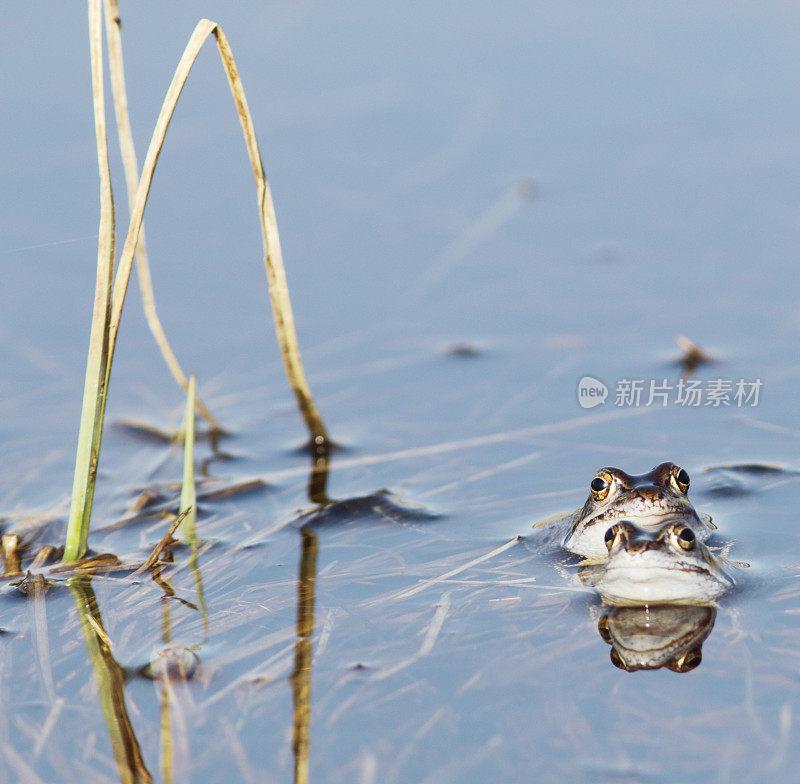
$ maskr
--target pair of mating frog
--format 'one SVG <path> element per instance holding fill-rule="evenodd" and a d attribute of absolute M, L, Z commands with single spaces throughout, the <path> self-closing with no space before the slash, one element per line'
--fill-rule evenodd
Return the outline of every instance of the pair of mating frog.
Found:
<path fill-rule="evenodd" d="M 597 472 L 590 485 L 590 495 L 584 507 L 565 519 L 567 530 L 562 542 L 566 549 L 587 558 L 580 573 L 583 582 L 595 588 L 606 602 L 616 605 L 703 603 L 711 602 L 733 587 L 733 580 L 726 570 L 724 561 L 703 543 L 715 528 L 709 517 L 697 513 L 688 498 L 690 478 L 684 469 L 672 463 L 662 463 L 647 474 L 635 476 L 609 466 Z"/>

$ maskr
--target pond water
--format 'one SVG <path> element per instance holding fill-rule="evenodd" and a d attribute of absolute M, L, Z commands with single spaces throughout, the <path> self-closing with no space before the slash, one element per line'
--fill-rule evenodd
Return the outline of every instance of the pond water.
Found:
<path fill-rule="evenodd" d="M 202 53 L 179 105 L 156 175 L 146 220 L 156 293 L 166 331 L 209 406 L 231 432 L 216 448 L 201 440 L 200 550 L 179 549 L 158 580 L 123 573 L 21 594 L 7 583 L 0 598 L 0 744 L 7 781 L 377 782 L 658 781 L 794 781 L 800 758 L 800 538 L 795 518 L 798 500 L 797 345 L 800 334 L 800 166 L 797 26 L 800 8 L 788 4 L 654 3 L 447 3 L 423 4 L 269 2 L 247 12 L 220 2 L 121 7 L 129 99 L 140 159 L 175 64 L 200 13 L 222 24 L 237 58 L 270 177 L 306 370 L 327 425 L 341 446 L 331 458 L 325 491 L 336 503 L 319 512 L 311 501 L 305 439 L 272 335 L 251 177 L 223 73 L 211 48 Z M 39 516 L 54 521 L 49 540 L 60 541 L 71 484 L 94 277 L 97 197 L 85 12 L 78 7 L 6 8 L 3 103 L 0 329 L 0 507 L 6 528 Z M 581 506 L 596 468 L 606 464 L 641 473 L 670 459 L 692 474 L 692 499 L 720 526 L 714 541 L 751 567 L 714 611 L 677 617 L 608 615 L 595 595 L 575 581 L 567 555 L 539 546 L 531 524 Z M 181 450 L 125 424 L 136 419 L 169 430 L 179 424 L 184 402 L 153 346 L 132 285 L 114 367 L 91 541 L 93 548 L 142 560 L 166 531 L 166 517 L 129 511 L 144 489 L 158 492 L 168 508 L 179 496 Z M 702 645 L 702 662 L 688 671 L 619 669 L 598 627 L 622 637 L 628 630 L 689 628 Z M 758 405 L 678 405 L 680 333 L 714 355 L 691 376 L 706 396 L 715 382 L 760 381 Z M 594 408 L 581 408 L 576 390 L 584 376 L 604 382 L 609 397 Z M 640 406 L 618 398 L 625 380 L 643 382 Z M 118 223 L 126 225 L 121 167 L 114 157 Z M 651 382 L 668 389 L 668 405 L 646 404 Z M 248 482 L 248 492 L 221 494 L 219 489 Z"/>

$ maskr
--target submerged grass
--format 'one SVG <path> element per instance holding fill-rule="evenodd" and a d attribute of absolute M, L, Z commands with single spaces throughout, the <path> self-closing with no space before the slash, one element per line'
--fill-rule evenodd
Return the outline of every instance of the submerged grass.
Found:
<path fill-rule="evenodd" d="M 184 459 L 182 488 L 179 513 L 185 516 L 180 529 L 190 541 L 194 541 L 196 537 L 196 495 L 194 471 L 195 412 L 195 378 L 193 374 L 189 379 L 185 414 L 184 419 Z"/>
<path fill-rule="evenodd" d="M 255 179 L 267 279 L 278 341 L 286 373 L 317 454 L 327 454 L 330 442 L 326 429 L 312 396 L 301 361 L 281 251 L 273 203 L 245 94 L 230 46 L 221 28 L 214 22 L 204 19 L 198 23 L 179 62 L 163 103 L 130 207 L 130 222 L 117 269 L 114 275 L 115 241 L 114 205 L 108 158 L 103 78 L 101 16 L 101 0 L 88 0 L 94 113 L 101 192 L 101 208 L 95 297 L 71 505 L 64 561 L 79 559 L 86 551 L 111 367 L 134 256 L 139 245 L 145 207 L 158 159 L 176 105 L 199 51 L 210 36 L 214 37 L 234 100 Z M 116 3 L 108 2 L 106 8 L 110 28 L 117 28 Z M 117 105 L 124 105 L 124 88 L 117 93 Z M 125 144 L 129 170 L 132 161 L 130 145 Z M 117 31 L 108 40 L 114 39 L 112 49 L 117 48 Z M 116 67 L 121 70 L 121 52 Z"/>
<path fill-rule="evenodd" d="M 197 535 L 197 501 L 194 462 L 195 422 L 195 379 L 192 375 L 189 380 L 184 425 L 184 463 L 182 489 L 179 516 L 186 516 L 179 528 L 192 548 L 188 564 L 194 579 L 197 597 L 197 604 L 202 616 L 206 636 L 208 632 L 208 617 L 199 562 L 199 552 L 202 544 Z"/>

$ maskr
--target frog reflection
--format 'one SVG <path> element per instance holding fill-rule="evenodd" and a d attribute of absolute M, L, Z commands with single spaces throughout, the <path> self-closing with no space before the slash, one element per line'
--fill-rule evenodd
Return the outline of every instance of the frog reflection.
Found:
<path fill-rule="evenodd" d="M 702 662 L 702 645 L 712 630 L 716 616 L 716 609 L 710 605 L 647 605 L 637 607 L 629 606 L 609 608 L 598 620 L 598 631 L 603 640 L 611 645 L 610 658 L 615 666 L 626 671 L 649 670 L 665 667 L 677 673 L 685 673 L 694 669 Z"/>

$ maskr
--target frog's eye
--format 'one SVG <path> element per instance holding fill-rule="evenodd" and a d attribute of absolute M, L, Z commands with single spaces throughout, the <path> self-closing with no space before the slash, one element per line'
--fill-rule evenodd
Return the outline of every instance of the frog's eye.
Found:
<path fill-rule="evenodd" d="M 676 541 L 681 548 L 687 551 L 691 550 L 694 548 L 696 541 L 696 537 L 693 531 L 687 527 L 681 527 L 675 534 Z"/>
<path fill-rule="evenodd" d="M 608 528 L 604 535 L 604 542 L 610 553 L 618 541 L 624 544 L 628 542 L 631 529 L 630 523 L 624 522 L 612 526 Z"/>
<path fill-rule="evenodd" d="M 597 475 L 590 484 L 590 488 L 593 498 L 598 501 L 605 499 L 608 495 L 612 485 L 612 479 L 610 475 L 604 472 Z"/>
<path fill-rule="evenodd" d="M 685 469 L 676 466 L 673 470 L 672 475 L 672 482 L 679 491 L 685 495 L 688 491 L 690 483 L 690 478 Z"/>

